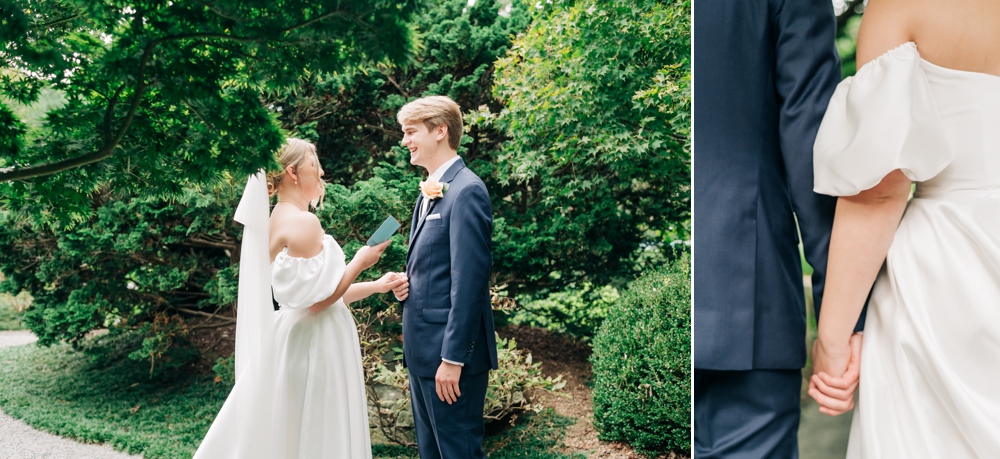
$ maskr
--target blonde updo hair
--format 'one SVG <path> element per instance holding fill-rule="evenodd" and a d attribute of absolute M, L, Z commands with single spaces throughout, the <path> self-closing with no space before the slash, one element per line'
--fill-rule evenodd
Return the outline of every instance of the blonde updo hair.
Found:
<path fill-rule="evenodd" d="M 311 142 L 296 138 L 288 138 L 279 151 L 278 156 L 278 160 L 281 166 L 281 170 L 268 172 L 266 178 L 269 196 L 273 196 L 277 191 L 278 186 L 286 176 L 286 170 L 288 166 L 293 166 L 297 169 L 303 160 L 310 159 L 315 160 L 317 179 L 322 172 L 322 168 L 319 163 L 315 147 Z"/>

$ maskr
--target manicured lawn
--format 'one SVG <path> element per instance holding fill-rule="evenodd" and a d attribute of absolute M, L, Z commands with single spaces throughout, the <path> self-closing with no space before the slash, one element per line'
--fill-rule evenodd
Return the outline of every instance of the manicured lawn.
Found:
<path fill-rule="evenodd" d="M 123 359 L 110 364 L 94 364 L 88 356 L 64 344 L 47 348 L 30 345 L 0 349 L 0 410 L 36 428 L 84 442 L 108 443 L 120 450 L 143 455 L 146 459 L 169 458 L 190 458 L 228 394 L 225 384 L 215 383 L 213 374 L 150 382 L 148 366 Z M 492 426 L 485 445 L 490 458 L 513 458 L 536 459 L 585 457 L 581 455 L 569 456 L 559 452 L 566 429 L 574 420 L 547 410 L 535 415 L 520 417 L 516 425 L 508 427 Z M 373 452 L 377 458 L 417 458 L 415 451 L 393 445 L 375 444 Z"/>

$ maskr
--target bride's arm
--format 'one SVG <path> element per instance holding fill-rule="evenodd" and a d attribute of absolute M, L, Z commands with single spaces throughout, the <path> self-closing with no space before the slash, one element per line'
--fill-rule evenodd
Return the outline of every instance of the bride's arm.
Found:
<path fill-rule="evenodd" d="M 308 308 L 313 312 L 319 312 L 334 304 L 338 300 L 344 297 L 346 303 L 350 301 L 345 296 L 352 287 L 354 282 L 361 272 L 375 264 L 391 241 L 391 240 L 374 247 L 364 246 L 357 252 L 351 261 L 347 266 L 343 277 L 334 292 L 328 298 L 316 303 Z"/>
<path fill-rule="evenodd" d="M 850 339 L 867 296 L 884 261 L 907 202 L 911 182 L 900 170 L 895 170 L 882 179 L 878 185 L 857 195 L 838 199 L 830 242 L 826 286 L 823 306 L 818 323 L 818 334 L 814 352 L 814 373 L 824 372 L 835 377 L 841 376 L 846 369 L 850 358 Z"/>
<path fill-rule="evenodd" d="M 813 348 L 813 376 L 810 380 L 809 394 L 820 403 L 822 412 L 835 416 L 853 408 L 854 392 L 857 388 L 860 365 L 861 336 L 853 332 L 870 290 L 884 261 L 907 201 L 911 182 L 901 171 L 895 170 L 882 179 L 878 185 L 857 195 L 838 199 L 829 247 L 823 306 L 819 313 L 818 336 Z M 859 69 L 885 52 L 913 39 L 910 32 L 910 6 L 897 0 L 874 0 L 868 3 L 858 35 L 856 62 Z"/>
<path fill-rule="evenodd" d="M 348 304 L 364 299 L 376 293 L 386 293 L 406 283 L 406 278 L 398 273 L 389 272 L 376 281 L 354 283 L 349 287 L 343 297 L 344 302 Z"/>
<path fill-rule="evenodd" d="M 817 368 L 814 361 L 814 373 L 825 372 L 831 376 L 840 376 L 847 367 L 849 348 L 848 343 L 867 297 L 884 260 L 908 198 L 911 181 L 900 170 L 895 170 L 882 179 L 879 184 L 854 196 L 840 197 L 836 207 L 828 254 L 827 274 L 823 305 L 819 315 L 816 349 L 832 359 L 821 363 L 823 367 Z M 868 3 L 858 36 L 857 63 L 859 68 L 910 39 L 908 9 L 896 0 L 879 0 Z"/>

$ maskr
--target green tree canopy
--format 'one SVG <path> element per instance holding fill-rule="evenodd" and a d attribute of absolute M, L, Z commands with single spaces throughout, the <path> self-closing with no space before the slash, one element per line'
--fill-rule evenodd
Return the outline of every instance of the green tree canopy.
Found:
<path fill-rule="evenodd" d="M 581 277 L 572 273 L 587 273 L 586 279 L 602 283 L 631 276 L 643 247 L 657 247 L 688 236 L 690 177 L 690 64 L 690 1 L 617 0 L 604 2 L 564 1 L 539 10 L 531 28 L 516 39 L 512 51 L 497 63 L 495 93 L 504 108 L 498 113 L 485 109 L 473 114 L 474 125 L 495 126 L 508 136 L 495 157 L 500 209 L 506 234 L 501 236 L 496 264 L 516 276 L 509 283 L 542 285 L 559 281 L 548 273 L 559 272 L 561 279 Z"/>
<path fill-rule="evenodd" d="M 261 92 L 292 89 L 307 74 L 349 71 L 364 62 L 406 62 L 416 45 L 415 33 L 406 21 L 415 7 L 410 1 L 222 0 L 165 1 L 0 0 L 0 38 L 5 44 L 0 53 L 0 97 L 26 105 L 36 101 L 42 89 L 55 89 L 65 94 L 66 103 L 50 112 L 40 132 L 11 129 L 0 130 L 0 145 L 25 145 L 0 151 L 0 196 L 13 208 L 80 218 L 92 214 L 89 198 L 103 190 L 175 195 L 189 184 L 219 181 L 228 173 L 244 174 L 273 163 L 272 155 L 283 139 L 273 114 L 261 101 Z"/>

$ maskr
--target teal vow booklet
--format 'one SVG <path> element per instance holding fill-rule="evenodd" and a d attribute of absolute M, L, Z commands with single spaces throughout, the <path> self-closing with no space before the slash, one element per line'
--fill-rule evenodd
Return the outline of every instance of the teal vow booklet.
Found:
<path fill-rule="evenodd" d="M 366 244 L 369 246 L 376 246 L 390 239 L 393 234 L 400 228 L 400 224 L 394 217 L 389 216 L 369 239 Z"/>

